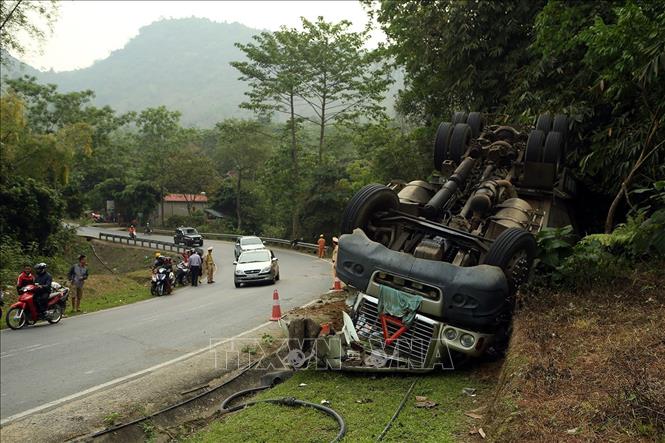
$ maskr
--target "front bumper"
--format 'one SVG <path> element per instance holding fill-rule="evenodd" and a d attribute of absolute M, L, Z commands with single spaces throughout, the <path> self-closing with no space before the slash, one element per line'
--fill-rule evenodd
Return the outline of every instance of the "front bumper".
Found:
<path fill-rule="evenodd" d="M 234 281 L 238 283 L 244 283 L 259 282 L 272 281 L 273 277 L 271 273 L 258 273 L 256 274 L 241 274 L 243 275 L 234 274 Z"/>
<path fill-rule="evenodd" d="M 345 283 L 371 295 L 377 296 L 379 284 L 386 284 L 409 293 L 415 293 L 424 297 L 419 313 L 441 323 L 468 330 L 491 334 L 511 316 L 512 308 L 507 281 L 502 270 L 497 267 L 485 265 L 462 267 L 445 262 L 417 258 L 412 255 L 391 250 L 380 244 L 369 239 L 359 228 L 351 234 L 342 235 L 339 241 L 338 258 L 336 268 L 338 277 Z M 417 288 L 430 288 L 419 292 Z"/>

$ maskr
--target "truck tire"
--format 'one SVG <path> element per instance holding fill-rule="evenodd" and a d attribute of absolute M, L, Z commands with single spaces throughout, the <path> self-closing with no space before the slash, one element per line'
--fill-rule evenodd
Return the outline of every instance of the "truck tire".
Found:
<path fill-rule="evenodd" d="M 535 238 L 532 234 L 521 228 L 509 228 L 502 232 L 495 240 L 491 246 L 483 261 L 484 264 L 500 267 L 504 272 L 508 281 L 511 293 L 515 292 L 519 286 L 527 281 L 531 270 L 536 253 L 537 246 Z"/>
<path fill-rule="evenodd" d="M 558 165 L 560 160 L 563 149 L 563 138 L 561 133 L 552 131 L 547 134 L 545 141 L 543 153 L 543 162 Z"/>
<path fill-rule="evenodd" d="M 548 113 L 544 113 L 538 116 L 536 123 L 536 127 L 535 129 L 543 131 L 546 135 L 552 128 L 552 118 L 550 114 Z"/>
<path fill-rule="evenodd" d="M 462 111 L 457 111 L 459 112 L 455 112 L 453 116 L 452 121 L 453 126 L 460 123 L 466 123 L 467 119 L 467 113 Z"/>
<path fill-rule="evenodd" d="M 551 131 L 560 133 L 565 141 L 567 137 L 568 133 L 568 119 L 566 115 L 562 114 L 556 114 L 554 117 Z"/>
<path fill-rule="evenodd" d="M 440 171 L 443 161 L 449 159 L 449 154 L 448 150 L 453 127 L 453 125 L 449 122 L 444 122 L 439 125 L 437 130 L 434 147 L 434 166 L 437 171 Z"/>
<path fill-rule="evenodd" d="M 543 148 L 545 140 L 545 133 L 540 130 L 532 130 L 529 134 L 527 141 L 526 149 L 524 159 L 525 162 L 532 162 L 537 163 L 542 161 L 543 157 Z"/>
<path fill-rule="evenodd" d="M 462 157 L 466 151 L 470 142 L 472 135 L 471 127 L 465 123 L 459 123 L 454 126 L 450 140 L 449 151 L 450 159 L 459 164 Z"/>
<path fill-rule="evenodd" d="M 342 234 L 350 233 L 357 228 L 365 229 L 367 223 L 375 212 L 384 211 L 392 209 L 396 209 L 399 205 L 399 199 L 396 193 L 392 189 L 380 184 L 369 184 L 359 190 L 351 199 L 347 205 L 342 216 L 341 231 Z"/>
<path fill-rule="evenodd" d="M 479 137 L 484 127 L 484 122 L 482 114 L 479 112 L 470 112 L 467 117 L 466 122 L 470 127 L 472 132 L 472 136 L 474 139 Z"/>
<path fill-rule="evenodd" d="M 561 153 L 564 158 L 567 153 L 568 127 L 569 122 L 567 116 L 563 114 L 556 114 L 554 118 L 552 126 L 552 132 L 557 132 L 561 133 L 562 139 L 562 149 Z"/>

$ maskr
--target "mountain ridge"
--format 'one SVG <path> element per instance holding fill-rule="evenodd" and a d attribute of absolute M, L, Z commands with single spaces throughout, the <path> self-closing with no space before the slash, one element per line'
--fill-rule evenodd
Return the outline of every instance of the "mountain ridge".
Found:
<path fill-rule="evenodd" d="M 106 58 L 96 61 L 88 67 L 67 71 L 40 71 L 6 54 L 2 56 L 15 60 L 14 66 L 8 70 L 7 77 L 13 78 L 24 75 L 34 76 L 38 82 L 56 84 L 62 93 L 90 89 L 96 94 L 92 104 L 99 106 L 109 105 L 118 112 L 139 111 L 148 107 L 164 106 L 181 112 L 183 126 L 212 127 L 216 123 L 227 118 L 246 118 L 253 114 L 249 111 L 238 107 L 246 98 L 247 84 L 239 79 L 240 74 L 229 62 L 245 60 L 244 54 L 234 43 L 249 43 L 253 36 L 263 31 L 251 28 L 236 22 L 217 22 L 204 18 L 160 19 L 141 28 L 138 34 L 128 41 L 123 48 L 112 51 Z M 387 95 L 386 105 L 392 107 L 392 95 L 397 91 L 393 88 Z"/>

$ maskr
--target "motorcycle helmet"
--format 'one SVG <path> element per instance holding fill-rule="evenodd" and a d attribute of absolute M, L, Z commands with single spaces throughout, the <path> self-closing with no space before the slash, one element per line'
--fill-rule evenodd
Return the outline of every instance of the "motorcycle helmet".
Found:
<path fill-rule="evenodd" d="M 38 274 L 41 274 L 46 271 L 47 267 L 46 263 L 42 263 L 35 264 L 34 268 Z"/>

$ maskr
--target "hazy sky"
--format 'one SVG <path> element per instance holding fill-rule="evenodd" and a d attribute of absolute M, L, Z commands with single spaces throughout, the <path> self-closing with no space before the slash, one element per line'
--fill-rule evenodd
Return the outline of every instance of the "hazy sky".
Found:
<path fill-rule="evenodd" d="M 107 57 L 111 51 L 122 48 L 131 38 L 138 34 L 140 28 L 162 18 L 203 17 L 220 22 L 238 22 L 253 28 L 275 30 L 281 25 L 298 26 L 300 15 L 312 20 L 321 15 L 328 21 L 351 20 L 356 31 L 362 29 L 369 19 L 358 1 L 341 1 L 189 1 L 61 1 L 58 19 L 51 34 L 41 46 L 31 41 L 25 41 L 26 53 L 21 60 L 39 69 L 61 71 L 87 67 L 95 61 Z M 375 30 L 370 45 L 374 46 L 377 41 L 383 40 L 383 33 Z"/>

